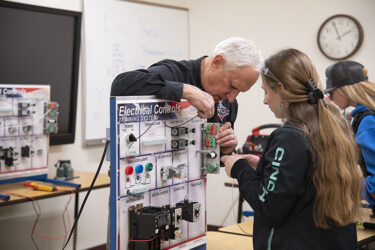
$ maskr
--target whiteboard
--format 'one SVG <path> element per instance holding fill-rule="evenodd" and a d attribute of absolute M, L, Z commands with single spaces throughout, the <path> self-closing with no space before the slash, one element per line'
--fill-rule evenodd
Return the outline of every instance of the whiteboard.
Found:
<path fill-rule="evenodd" d="M 84 144 L 89 145 L 103 143 L 106 136 L 106 128 L 109 128 L 109 101 L 111 84 L 116 76 L 123 72 L 148 67 L 152 64 L 164 59 L 186 60 L 188 56 L 188 10 L 125 1 L 111 0 L 84 0 L 84 11 L 83 16 L 84 26 L 83 83 L 83 135 Z"/>

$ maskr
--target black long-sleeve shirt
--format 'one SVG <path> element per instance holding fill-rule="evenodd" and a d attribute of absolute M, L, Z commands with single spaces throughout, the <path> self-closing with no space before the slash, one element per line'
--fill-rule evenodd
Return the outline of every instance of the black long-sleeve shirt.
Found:
<path fill-rule="evenodd" d="M 201 83 L 201 63 L 204 57 L 202 57 L 196 60 L 182 61 L 177 61 L 166 59 L 154 64 L 148 68 L 123 73 L 117 76 L 112 84 L 111 91 L 111 96 L 125 96 L 154 95 L 158 98 L 176 101 L 180 101 L 183 90 L 183 84 L 190 84 L 204 90 Z M 215 104 L 215 115 L 207 121 L 214 122 L 223 123 L 227 121 L 231 122 L 232 128 L 238 112 L 238 104 L 236 99 L 232 104 L 225 100 Z"/>
<path fill-rule="evenodd" d="M 253 170 L 245 159 L 238 160 L 234 165 L 230 175 L 238 180 L 241 194 L 254 210 L 254 234 L 253 242 L 255 250 L 273 249 L 295 250 L 324 250 L 328 249 L 353 250 L 357 248 L 356 229 L 354 223 L 341 227 L 334 227 L 326 230 L 315 226 L 313 219 L 313 208 L 316 191 L 312 181 L 312 176 L 314 168 L 313 152 L 309 140 L 302 130 L 291 126 L 284 126 L 274 131 L 270 136 L 263 154 L 258 163 L 257 169 Z"/>

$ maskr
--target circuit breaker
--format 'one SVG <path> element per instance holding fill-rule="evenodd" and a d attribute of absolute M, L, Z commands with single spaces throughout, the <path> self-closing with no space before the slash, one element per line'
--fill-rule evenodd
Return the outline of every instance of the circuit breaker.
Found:
<path fill-rule="evenodd" d="M 50 87 L 45 85 L 12 85 L 2 84 L 0 87 L 0 183 L 4 183 L 21 178 L 25 177 L 41 175 L 46 175 L 48 171 L 47 158 L 48 160 L 49 138 L 49 133 L 57 133 L 58 108 L 58 104 L 50 101 Z"/>
<path fill-rule="evenodd" d="M 111 249 L 185 249 L 189 249 L 206 243 L 206 224 L 206 175 L 212 173 L 219 173 L 220 155 L 220 150 L 215 138 L 219 130 L 220 124 L 216 123 L 208 123 L 203 119 L 197 118 L 197 111 L 188 101 L 174 102 L 147 97 L 111 97 L 111 134 L 111 212 L 111 226 L 111 237 Z"/>

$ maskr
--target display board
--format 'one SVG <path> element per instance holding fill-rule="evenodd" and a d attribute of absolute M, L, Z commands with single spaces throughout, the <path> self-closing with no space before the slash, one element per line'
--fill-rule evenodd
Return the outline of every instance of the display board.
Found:
<path fill-rule="evenodd" d="M 211 173 L 219 173 L 220 163 L 220 150 L 215 138 L 219 130 L 219 123 L 208 123 L 204 120 L 197 117 L 197 111 L 188 101 L 174 102 L 144 97 L 111 97 L 111 125 L 110 129 L 111 139 L 111 170 L 110 207 L 110 246 L 111 250 L 120 249 L 189 249 L 206 244 L 206 174 Z"/>
<path fill-rule="evenodd" d="M 84 76 L 83 96 L 84 94 L 83 111 L 84 116 L 83 137 L 85 144 L 93 144 L 102 143 L 106 135 L 106 128 L 109 128 L 109 108 L 108 99 L 110 95 L 110 88 L 114 79 L 119 73 L 142 68 L 146 68 L 156 62 L 166 58 L 180 60 L 188 58 L 188 14 L 187 10 L 126 1 L 108 0 L 84 0 L 84 60 L 83 64 Z"/>
<path fill-rule="evenodd" d="M 58 104 L 54 102 L 50 102 L 50 87 L 45 85 L 16 85 L 0 84 L 0 184 L 17 181 L 26 177 L 30 179 L 36 176 L 47 176 L 48 168 L 49 137 L 50 133 L 55 133 L 59 130 L 57 124 L 58 118 Z"/>

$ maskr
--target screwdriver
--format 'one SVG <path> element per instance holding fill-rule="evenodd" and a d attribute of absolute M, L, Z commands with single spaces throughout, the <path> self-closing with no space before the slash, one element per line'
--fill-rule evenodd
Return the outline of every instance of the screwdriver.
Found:
<path fill-rule="evenodd" d="M 34 182 L 25 182 L 24 185 L 30 187 L 31 187 L 36 190 L 45 191 L 50 191 L 48 192 L 56 191 L 56 187 L 52 185 L 47 185 L 41 184 Z"/>

